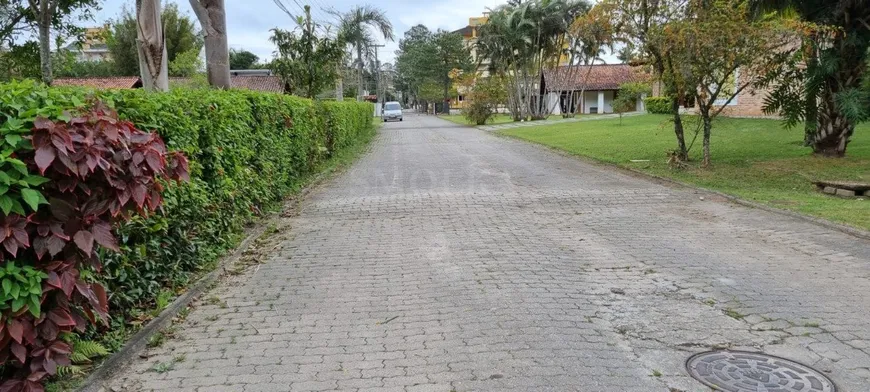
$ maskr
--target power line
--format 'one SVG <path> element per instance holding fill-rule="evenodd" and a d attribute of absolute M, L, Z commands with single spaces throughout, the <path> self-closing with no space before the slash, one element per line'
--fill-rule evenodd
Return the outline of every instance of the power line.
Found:
<path fill-rule="evenodd" d="M 306 15 L 305 6 L 301 4 L 298 0 L 292 0 L 301 13 L 300 15 L 295 15 L 293 11 L 284 4 L 283 0 L 273 0 L 276 5 L 296 22 L 299 17 Z M 328 35 L 329 31 L 323 26 L 328 24 L 327 22 L 323 22 L 323 14 L 322 10 L 318 15 L 318 9 L 314 7 L 309 7 L 309 11 L 312 15 L 312 19 L 315 23 L 317 30 L 318 28 L 323 35 Z"/>

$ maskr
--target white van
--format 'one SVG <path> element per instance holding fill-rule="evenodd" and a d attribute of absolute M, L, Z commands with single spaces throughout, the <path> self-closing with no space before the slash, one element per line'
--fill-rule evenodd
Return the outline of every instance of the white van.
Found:
<path fill-rule="evenodd" d="M 403 121 L 403 115 L 401 103 L 393 101 L 394 102 L 387 102 L 384 104 L 383 115 L 383 121 L 386 122 L 390 120 L 394 120 Z"/>

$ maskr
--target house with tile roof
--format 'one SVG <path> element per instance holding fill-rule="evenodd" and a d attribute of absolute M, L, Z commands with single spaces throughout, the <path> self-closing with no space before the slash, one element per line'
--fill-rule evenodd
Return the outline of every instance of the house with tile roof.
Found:
<path fill-rule="evenodd" d="M 264 76 L 256 75 L 231 75 L 231 86 L 235 88 L 277 93 L 282 93 L 286 92 L 286 85 L 281 79 L 281 78 L 275 75 Z"/>
<path fill-rule="evenodd" d="M 86 87 L 100 89 L 130 89 L 142 87 L 142 82 L 140 78 L 136 76 L 128 77 L 87 77 L 77 78 L 67 77 L 57 78 L 52 82 L 52 86 L 69 86 Z"/>
<path fill-rule="evenodd" d="M 243 89 L 266 92 L 283 93 L 287 91 L 285 84 L 277 75 L 241 75 L 231 72 L 230 80 L 232 88 Z M 182 77 L 169 77 L 170 86 L 200 87 L 196 83 L 192 78 Z"/>
<path fill-rule="evenodd" d="M 574 105 L 580 108 L 582 114 L 613 113 L 612 104 L 621 84 L 625 83 L 644 80 L 644 73 L 639 69 L 626 64 L 600 64 L 590 65 L 561 66 L 551 70 L 545 70 L 542 79 L 542 89 L 547 95 L 547 100 L 553 114 L 558 114 L 575 111 Z M 635 108 L 639 111 L 644 110 L 642 99 L 639 99 Z M 573 96 L 573 100 L 568 97 Z"/>
<path fill-rule="evenodd" d="M 54 80 L 52 86 L 73 86 L 86 87 L 100 89 L 123 89 L 142 88 L 142 83 L 139 77 L 133 76 L 131 77 L 99 77 L 77 78 L 58 78 Z M 276 93 L 284 93 L 286 90 L 286 85 L 278 76 L 272 75 L 231 75 L 231 84 L 233 88 Z M 189 86 L 193 86 L 194 81 L 190 78 L 170 78 L 171 85 Z"/>

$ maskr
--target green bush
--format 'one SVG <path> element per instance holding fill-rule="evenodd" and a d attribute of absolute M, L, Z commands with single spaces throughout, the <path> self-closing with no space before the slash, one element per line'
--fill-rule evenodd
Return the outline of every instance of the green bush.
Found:
<path fill-rule="evenodd" d="M 100 275 L 100 256 L 94 251 L 100 248 L 120 251 L 113 229 L 135 215 L 145 216 L 160 209 L 166 185 L 189 179 L 189 166 L 183 154 L 178 152 L 167 153 L 164 143 L 156 133 L 139 130 L 129 121 L 119 121 L 117 113 L 98 102 L 93 102 L 87 110 L 73 110 L 55 120 L 19 112 L 19 117 L 7 120 L 3 127 L 5 164 L 12 164 L 14 172 L 7 170 L 1 171 L 0 182 L 3 186 L 0 204 L 4 213 L 1 257 L 5 262 L 0 299 L 0 326 L 5 326 L 0 337 L 0 379 L 6 380 L 0 385 L 2 391 L 43 391 L 41 383 L 46 377 L 57 375 L 58 366 L 71 366 L 70 352 L 76 348 L 69 334 L 108 325 L 108 298 L 104 286 L 89 277 Z"/>
<path fill-rule="evenodd" d="M 497 112 L 498 106 L 507 103 L 507 98 L 506 81 L 502 78 L 495 76 L 491 76 L 486 78 L 478 78 L 474 83 L 470 91 L 465 96 L 470 103 L 462 110 L 464 116 L 468 122 L 478 125 L 484 125 L 494 117 Z"/>
<path fill-rule="evenodd" d="M 672 105 L 670 97 L 658 96 L 656 97 L 648 97 L 644 99 L 645 106 L 648 113 L 659 114 L 672 114 Z"/>
<path fill-rule="evenodd" d="M 110 334 L 116 336 L 134 320 L 140 320 L 162 292 L 181 289 L 202 271 L 211 268 L 220 256 L 237 244 L 244 226 L 260 215 L 279 206 L 282 199 L 322 162 L 338 151 L 356 144 L 373 130 L 371 104 L 347 101 L 321 103 L 286 95 L 233 90 L 177 89 L 167 93 L 151 93 L 140 90 L 97 91 L 77 88 L 51 88 L 30 82 L 0 84 L 0 127 L 3 131 L 19 129 L 16 120 L 28 130 L 34 125 L 26 119 L 39 115 L 54 119 L 62 119 L 66 110 L 85 107 L 96 98 L 116 110 L 121 118 L 133 122 L 139 129 L 157 131 L 171 151 L 181 151 L 189 158 L 191 181 L 180 184 L 167 184 L 162 209 L 145 217 L 137 216 L 117 228 L 120 252 L 99 250 L 104 269 L 93 277 L 100 281 L 110 295 Z M 109 349 L 117 349 L 123 341 L 106 341 Z M 104 330 L 89 330 L 89 337 L 109 332 Z"/>
<path fill-rule="evenodd" d="M 155 129 L 167 142 L 168 148 L 182 150 L 191 160 L 191 182 L 169 189 L 163 214 L 132 222 L 121 228 L 128 251 L 108 255 L 115 263 L 106 262 L 108 290 L 114 294 L 112 305 L 117 309 L 134 309 L 152 301 L 163 287 L 180 287 L 187 283 L 192 273 L 210 266 L 227 249 L 235 246 L 244 225 L 263 212 L 275 208 L 303 177 L 312 172 L 316 165 L 337 151 L 357 143 L 365 133 L 372 130 L 372 104 L 346 101 L 321 103 L 293 96 L 245 91 L 198 90 L 174 90 L 167 94 L 151 94 L 138 90 L 96 93 L 113 103 L 121 115 L 143 128 Z"/>

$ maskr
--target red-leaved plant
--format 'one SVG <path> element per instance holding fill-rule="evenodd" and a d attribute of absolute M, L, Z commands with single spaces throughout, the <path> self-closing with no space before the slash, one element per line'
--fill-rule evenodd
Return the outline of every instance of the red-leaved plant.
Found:
<path fill-rule="evenodd" d="M 0 392 L 43 391 L 42 382 L 47 376 L 56 374 L 57 366 L 68 365 L 72 347 L 61 338 L 61 333 L 85 330 L 87 324 L 106 323 L 108 310 L 106 289 L 91 279 L 92 273 L 82 274 L 85 270 L 99 272 L 101 267 L 95 245 L 118 251 L 118 243 L 113 233 L 113 225 L 134 213 L 143 214 L 161 207 L 163 184 L 169 180 L 188 181 L 188 162 L 181 153 L 169 153 L 158 134 L 138 130 L 131 122 L 119 120 L 115 112 L 98 103 L 68 121 L 54 121 L 44 118 L 36 118 L 30 138 L 33 149 L 18 155 L 32 173 L 37 171 L 48 180 L 38 189 L 44 197 L 36 212 L 24 217 L 14 213 L 2 219 L 0 264 L 13 261 L 31 266 L 44 275 L 38 312 L 32 310 L 33 304 L 14 311 L 7 309 L 0 312 L 0 362 L 4 381 L 0 386 Z"/>

